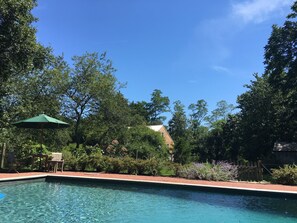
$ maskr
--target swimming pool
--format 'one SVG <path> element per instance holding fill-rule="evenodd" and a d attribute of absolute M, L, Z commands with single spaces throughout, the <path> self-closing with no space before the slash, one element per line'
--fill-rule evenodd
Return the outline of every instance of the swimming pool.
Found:
<path fill-rule="evenodd" d="M 154 187 L 156 186 L 127 185 L 115 183 L 110 184 L 61 182 L 40 182 L 11 185 L 0 185 L 0 193 L 5 195 L 0 201 L 0 223 L 28 222 L 121 222 L 157 222 L 175 222 L 179 223 L 188 222 L 285 222 L 297 222 L 297 200 L 293 199 L 263 197 L 204 192 L 189 190 L 182 190 L 174 188 Z"/>

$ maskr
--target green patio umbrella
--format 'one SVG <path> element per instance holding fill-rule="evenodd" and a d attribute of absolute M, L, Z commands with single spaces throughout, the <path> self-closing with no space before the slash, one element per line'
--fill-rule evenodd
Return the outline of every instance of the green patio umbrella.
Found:
<path fill-rule="evenodd" d="M 42 133 L 41 134 L 41 142 L 40 153 L 42 153 L 43 133 L 43 129 L 58 129 L 65 128 L 69 126 L 69 124 L 60 120 L 53 118 L 44 114 L 41 114 L 41 115 L 30 118 L 16 122 L 11 125 L 13 125 L 19 128 L 24 128 L 41 129 Z"/>
<path fill-rule="evenodd" d="M 48 116 L 44 114 L 40 114 L 42 115 L 36 116 L 28 119 L 22 120 L 14 123 L 12 124 L 19 128 L 24 128 L 43 129 L 54 129 L 65 128 L 69 126 L 69 124 L 65 122 L 59 120 Z"/>

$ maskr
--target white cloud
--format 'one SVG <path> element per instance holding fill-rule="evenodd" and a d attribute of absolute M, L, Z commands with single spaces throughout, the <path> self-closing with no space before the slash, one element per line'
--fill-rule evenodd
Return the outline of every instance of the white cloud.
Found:
<path fill-rule="evenodd" d="M 260 23 L 270 18 L 275 13 L 281 13 L 285 7 L 291 6 L 294 0 L 249 0 L 242 2 L 238 3 L 234 3 L 232 6 L 232 15 L 241 18 L 244 22 L 249 23 L 249 22 Z"/>
<path fill-rule="evenodd" d="M 250 23 L 256 27 L 264 28 L 263 27 L 268 24 L 258 24 L 264 21 L 271 19 L 270 24 L 285 17 L 287 15 L 294 0 L 229 0 L 230 4 L 226 5 L 227 10 L 224 10 L 224 13 L 217 17 L 211 17 L 201 21 L 197 25 L 192 35 L 180 56 L 176 62 L 176 66 L 183 67 L 187 67 L 188 70 L 198 73 L 205 69 L 211 69 L 213 72 L 218 74 L 243 78 L 249 77 L 251 73 L 262 68 L 249 68 L 248 64 L 255 65 L 252 61 L 244 62 L 248 66 L 243 67 L 235 64 L 231 65 L 233 60 L 237 60 L 237 56 L 241 53 L 237 45 L 243 33 L 250 34 L 250 30 L 254 30 L 252 26 L 246 26 Z M 252 55 L 256 49 L 248 49 L 248 53 Z M 231 67 L 223 67 L 224 63 Z M 188 83 L 195 83 L 191 79 Z"/>
<path fill-rule="evenodd" d="M 188 80 L 187 83 L 190 84 L 196 84 L 197 82 L 197 80 Z"/>
<path fill-rule="evenodd" d="M 212 67 L 212 69 L 218 72 L 230 73 L 230 70 L 227 68 L 222 66 L 218 66 L 216 65 Z"/>

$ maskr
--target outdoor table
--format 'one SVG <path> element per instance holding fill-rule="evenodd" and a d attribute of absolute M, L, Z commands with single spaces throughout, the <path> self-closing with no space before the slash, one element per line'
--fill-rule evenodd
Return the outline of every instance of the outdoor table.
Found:
<path fill-rule="evenodd" d="M 31 170 L 32 170 L 35 158 L 39 158 L 40 159 L 39 164 L 39 170 L 41 170 L 41 165 L 42 159 L 45 159 L 44 164 L 44 170 L 45 172 L 48 168 L 47 169 L 48 161 L 48 155 L 44 154 L 33 154 L 32 157 L 32 161 Z"/>

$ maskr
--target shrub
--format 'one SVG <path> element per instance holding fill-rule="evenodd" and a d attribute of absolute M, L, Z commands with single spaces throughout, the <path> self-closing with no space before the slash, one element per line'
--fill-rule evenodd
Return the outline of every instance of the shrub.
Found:
<path fill-rule="evenodd" d="M 189 179 L 195 179 L 206 180 L 210 180 L 212 179 L 210 175 L 212 174 L 211 171 L 211 164 L 207 163 L 203 164 L 204 163 L 191 163 L 193 164 L 186 165 L 182 167 L 181 168 L 178 172 L 178 176 L 181 177 Z"/>
<path fill-rule="evenodd" d="M 274 180 L 274 182 L 287 185 L 297 185 L 297 165 L 285 165 L 283 168 L 275 169 L 272 170 L 272 176 Z"/>
<path fill-rule="evenodd" d="M 229 163 L 225 161 L 220 161 L 214 166 L 216 171 L 215 170 L 215 174 L 217 174 L 216 178 L 222 181 L 233 180 L 237 179 L 238 175 L 238 168 L 236 166 Z"/>
<path fill-rule="evenodd" d="M 95 168 L 97 172 L 105 172 L 108 168 L 108 163 L 110 162 L 106 161 L 108 160 L 106 159 L 110 157 L 105 157 L 103 155 L 101 159 L 97 159 L 95 163 L 94 161 Z"/>
<path fill-rule="evenodd" d="M 80 170 L 81 171 L 85 171 L 88 166 L 89 168 L 90 161 L 89 156 L 87 154 L 83 154 L 79 157 L 78 158 L 77 163 Z"/>
<path fill-rule="evenodd" d="M 72 153 L 71 152 L 67 150 L 63 150 L 62 152 L 64 161 L 65 163 L 64 168 L 70 170 L 74 170 L 74 171 L 78 169 L 78 161 L 76 157 L 72 155 Z"/>
<path fill-rule="evenodd" d="M 97 152 L 92 154 L 89 156 L 89 162 L 90 168 L 92 168 L 99 172 L 102 171 L 102 167 L 101 165 L 103 161 L 102 153 L 101 152 Z"/>
<path fill-rule="evenodd" d="M 153 175 L 154 176 L 159 174 L 161 168 L 160 167 L 158 160 L 157 160 L 154 158 L 146 160 L 145 160 L 144 164 L 145 174 L 149 175 Z"/>
<path fill-rule="evenodd" d="M 124 168 L 124 164 L 122 160 L 118 158 L 112 158 L 110 159 L 110 163 L 109 167 L 111 168 L 108 170 L 112 173 L 118 173 L 123 172 Z"/>
<path fill-rule="evenodd" d="M 158 165 L 160 165 L 160 173 L 158 173 L 162 176 L 177 176 L 178 171 L 179 171 L 182 166 L 182 165 L 178 163 L 174 163 L 169 161 L 164 161 Z"/>
<path fill-rule="evenodd" d="M 162 167 L 161 161 L 160 163 L 158 159 L 153 158 L 148 160 L 137 159 L 137 160 L 130 157 L 128 157 L 118 158 L 105 156 L 97 160 L 98 162 L 95 163 L 97 172 L 98 171 L 102 171 L 110 173 L 126 173 L 130 174 L 151 175 L 157 175 L 159 174 Z"/>
<path fill-rule="evenodd" d="M 144 160 L 139 159 L 135 160 L 135 162 L 137 170 L 137 174 L 144 175 L 145 173 L 145 163 L 146 161 Z"/>
<path fill-rule="evenodd" d="M 207 180 L 222 181 L 232 180 L 236 178 L 237 176 L 237 167 L 230 164 L 226 162 L 218 162 L 220 163 L 214 165 L 207 163 L 193 163 L 182 167 L 177 171 L 177 175 L 184 178 L 191 179 Z"/>
<path fill-rule="evenodd" d="M 77 157 L 73 155 L 70 151 L 64 149 L 63 155 L 65 162 L 65 169 L 72 170 L 79 170 L 83 171 L 87 169 L 91 170 L 95 170 L 99 172 L 116 173 L 123 173 L 145 175 L 160 175 L 162 170 L 166 169 L 167 171 L 170 170 L 170 175 L 177 176 L 177 170 L 182 166 L 168 161 L 162 161 L 156 158 L 147 159 L 147 160 L 140 159 L 136 159 L 129 157 L 116 157 L 104 156 L 99 152 L 93 153 L 89 155 L 83 154 Z"/>
<path fill-rule="evenodd" d="M 124 157 L 123 160 L 123 167 L 126 173 L 127 172 L 128 174 L 132 174 L 136 175 L 138 172 L 137 163 L 136 165 L 136 160 L 130 157 Z"/>
<path fill-rule="evenodd" d="M 124 164 L 122 160 L 118 158 L 106 157 L 104 157 L 101 167 L 101 171 L 104 171 L 108 173 L 119 173 L 124 171 Z"/>

